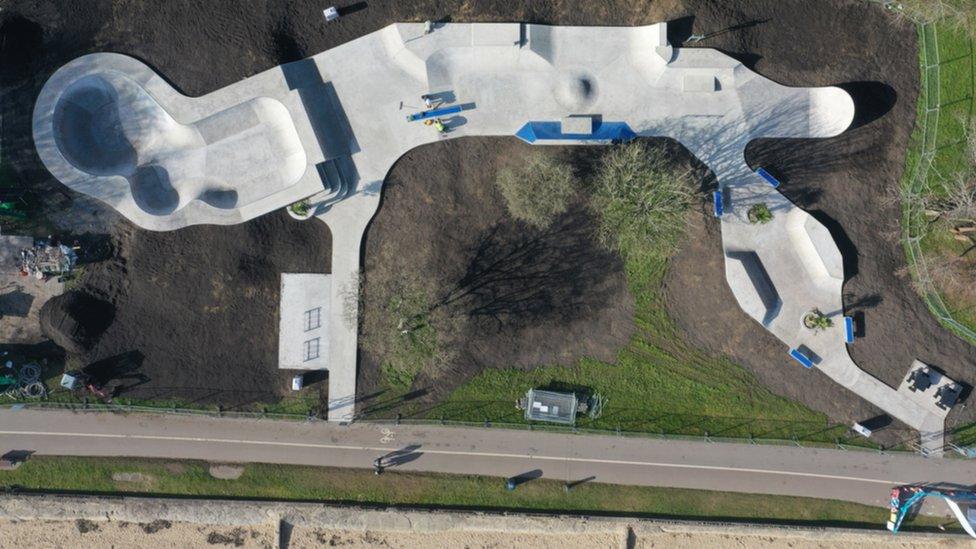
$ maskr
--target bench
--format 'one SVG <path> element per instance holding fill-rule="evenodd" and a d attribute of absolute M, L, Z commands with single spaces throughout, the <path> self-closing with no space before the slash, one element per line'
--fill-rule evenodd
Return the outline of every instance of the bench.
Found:
<path fill-rule="evenodd" d="M 780 182 L 773 176 L 763 168 L 758 168 L 756 171 L 757 174 L 770 184 L 773 188 L 777 188 L 780 186 Z"/>
<path fill-rule="evenodd" d="M 809 369 L 813 367 L 814 365 L 813 361 L 802 353 L 799 349 L 791 349 L 789 353 L 790 356 L 806 368 Z"/>
<path fill-rule="evenodd" d="M 722 192 L 720 190 L 713 193 L 713 206 L 714 216 L 718 218 L 722 216 L 724 212 L 724 204 Z"/>

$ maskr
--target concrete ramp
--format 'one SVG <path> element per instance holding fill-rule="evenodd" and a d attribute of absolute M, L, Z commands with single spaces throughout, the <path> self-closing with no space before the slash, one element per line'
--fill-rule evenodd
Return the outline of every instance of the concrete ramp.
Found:
<path fill-rule="evenodd" d="M 782 301 L 759 256 L 754 251 L 726 251 L 726 275 L 740 306 L 745 312 L 765 326 L 769 325 L 778 315 L 782 305 Z"/>

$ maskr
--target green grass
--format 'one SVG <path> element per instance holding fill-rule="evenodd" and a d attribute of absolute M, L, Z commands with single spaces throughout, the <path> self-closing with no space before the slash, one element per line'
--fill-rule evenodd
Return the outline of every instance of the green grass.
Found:
<path fill-rule="evenodd" d="M 42 381 L 49 392 L 45 399 L 10 398 L 5 396 L 0 396 L 0 405 L 16 403 L 35 403 L 71 406 L 80 406 L 83 402 L 80 393 L 66 390 L 60 386 L 60 381 L 65 368 L 64 364 L 56 360 L 49 360 L 42 370 Z M 285 397 L 274 403 L 253 403 L 226 411 L 292 415 L 297 419 L 304 419 L 312 411 L 320 407 L 319 395 L 316 388 L 308 388 L 293 396 Z M 129 406 L 168 410 L 176 409 L 217 412 L 219 406 L 199 403 L 177 398 L 161 398 L 151 399 L 118 397 L 113 399 L 111 404 L 119 406 Z M 18 364 L 29 362 L 42 363 L 38 358 L 14 352 L 4 357 L 4 360 L 11 360 Z M 88 399 L 91 404 L 99 404 L 99 399 L 93 396 Z M 68 370 L 77 369 L 81 364 L 70 364 Z"/>
<path fill-rule="evenodd" d="M 672 229 L 656 228 L 654 235 L 638 230 L 640 243 L 632 245 L 625 239 L 615 244 L 624 260 L 628 284 L 635 301 L 635 334 L 613 363 L 584 358 L 571 367 L 541 365 L 531 369 L 486 369 L 432 407 L 422 408 L 409 402 L 382 405 L 365 412 L 371 417 L 388 417 L 397 412 L 407 419 L 415 419 L 523 424 L 527 422 L 514 404 L 530 387 L 598 394 L 607 399 L 600 418 L 578 417 L 578 428 L 630 432 L 739 438 L 793 439 L 824 443 L 839 441 L 862 445 L 864 440 L 848 439 L 846 425 L 830 424 L 827 417 L 795 402 L 772 394 L 751 373 L 724 357 L 705 353 L 687 344 L 668 314 L 661 290 L 671 251 L 683 232 L 683 221 L 687 221 L 689 199 L 680 202 L 684 212 L 670 214 L 678 220 L 667 224 Z M 646 151 L 650 168 L 628 157 L 622 160 L 623 167 L 616 166 L 617 172 L 641 171 L 641 175 L 625 178 L 629 184 L 658 181 L 663 165 L 656 150 Z M 639 147 L 617 150 L 643 157 Z M 795 368 L 784 353 L 782 368 Z"/>
<path fill-rule="evenodd" d="M 976 60 L 972 36 L 965 30 L 947 23 L 937 23 L 923 29 L 920 34 L 920 44 L 928 44 L 928 49 L 919 52 L 923 72 L 938 60 L 939 74 L 937 80 L 931 68 L 927 70 L 929 78 L 920 91 L 917 123 L 912 143 L 907 154 L 905 177 L 901 188 L 909 189 L 924 151 L 932 144 L 932 162 L 924 181 L 919 182 L 916 193 L 922 196 L 939 196 L 943 194 L 945 182 L 973 170 L 966 141 L 967 129 L 972 127 L 976 110 Z M 941 258 L 957 257 L 966 249 L 966 245 L 952 238 L 947 225 L 939 223 L 930 226 L 922 218 L 906 219 L 912 225 L 904 227 L 907 233 L 920 236 L 919 247 L 927 266 L 937 264 Z M 970 329 L 976 331 L 976 303 L 969 302 L 971 298 L 961 295 L 950 295 L 935 279 L 933 288 L 926 288 L 941 298 L 932 302 L 937 314 L 946 314 Z M 938 125 L 924 129 L 927 108 L 939 108 Z M 962 336 L 969 338 L 950 324 L 945 325 Z M 910 192 L 905 201 L 915 200 Z M 937 41 L 937 48 L 932 47 L 933 41 Z"/>
<path fill-rule="evenodd" d="M 542 479 L 525 483 L 513 492 L 506 491 L 502 479 L 481 476 L 391 472 L 376 477 L 370 470 L 249 464 L 239 480 L 217 480 L 208 475 L 206 464 L 198 462 L 108 458 L 34 457 L 15 471 L 0 471 L 0 487 L 16 486 L 24 490 L 99 493 L 134 493 L 156 495 L 341 502 L 449 507 L 631 514 L 691 518 L 779 521 L 838 524 L 881 528 L 887 518 L 887 510 L 853 503 L 806 498 L 584 483 L 566 494 L 560 482 Z M 144 483 L 114 482 L 112 473 L 140 473 L 148 478 Z M 915 520 L 914 526 L 933 526 L 940 521 L 929 518 Z"/>
<path fill-rule="evenodd" d="M 577 425 L 582 428 L 690 435 L 769 438 L 830 442 L 846 436 L 847 426 L 829 424 L 827 417 L 790 400 L 772 394 L 750 373 L 727 359 L 702 352 L 685 343 L 668 314 L 661 293 L 661 286 L 667 263 L 653 255 L 631 255 L 626 264 L 628 283 L 636 300 L 635 315 L 637 333 L 613 364 L 587 359 L 580 360 L 574 367 L 541 367 L 529 370 L 513 369 L 488 369 L 452 392 L 442 404 L 426 410 L 401 409 L 405 417 L 483 422 L 525 423 L 522 413 L 515 409 L 514 402 L 530 388 L 585 389 L 599 393 L 608 399 L 602 416 L 594 420 L 581 416 Z M 796 367 L 784 358 L 782 368 Z M 386 409 L 376 415 L 390 415 Z"/>

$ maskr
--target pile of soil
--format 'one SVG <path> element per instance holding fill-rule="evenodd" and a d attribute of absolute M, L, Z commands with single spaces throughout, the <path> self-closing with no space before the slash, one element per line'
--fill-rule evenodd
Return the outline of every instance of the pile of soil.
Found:
<path fill-rule="evenodd" d="M 79 291 L 70 292 L 54 297 L 43 306 L 39 314 L 41 329 L 45 336 L 67 351 L 74 353 L 82 353 L 90 349 L 106 329 L 111 325 L 115 315 L 115 308 L 113 304 Z"/>

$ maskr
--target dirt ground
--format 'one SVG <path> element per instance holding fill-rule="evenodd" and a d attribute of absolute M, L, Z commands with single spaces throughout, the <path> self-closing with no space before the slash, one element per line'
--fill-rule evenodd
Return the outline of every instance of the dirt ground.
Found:
<path fill-rule="evenodd" d="M 494 179 L 498 170 L 534 149 L 516 139 L 466 138 L 414 149 L 401 158 L 388 177 L 380 213 L 373 221 L 365 241 L 363 342 L 379 331 L 384 303 L 391 297 L 391 286 L 406 273 L 418 273 L 418 279 L 435 302 L 443 304 L 448 320 L 440 322 L 439 344 L 452 350 L 449 364 L 434 374 L 423 370 L 412 388 L 436 398 L 488 367 L 531 367 L 543 364 L 571 364 L 583 355 L 613 362 L 617 350 L 628 342 L 633 330 L 633 299 L 628 290 L 621 260 L 594 239 L 594 222 L 584 205 L 576 204 L 544 231 L 511 219 Z M 370 394 L 382 385 L 380 364 L 367 343 L 361 351 L 358 393 Z M 571 155 L 565 148 L 547 148 L 546 154 Z"/>
<path fill-rule="evenodd" d="M 115 232 L 118 253 L 113 259 L 88 266 L 78 290 L 114 305 L 114 319 L 91 349 L 77 357 L 106 380 L 115 379 L 126 388 L 120 393 L 128 397 L 162 399 L 177 398 L 198 403 L 219 403 L 231 407 L 270 401 L 287 392 L 291 373 L 277 369 L 278 310 L 281 272 L 330 272 L 331 237 L 326 226 L 317 220 L 298 222 L 282 211 L 239 225 L 227 227 L 196 226 L 169 233 L 141 231 L 127 225 Z"/>
<path fill-rule="evenodd" d="M 701 45 L 725 50 L 767 76 L 790 85 L 844 84 L 858 99 L 861 127 L 828 141 L 758 143 L 749 149 L 750 162 L 767 165 L 783 178 L 785 193 L 825 221 L 844 248 L 847 276 L 845 303 L 851 312 L 864 313 L 865 336 L 853 347 L 854 358 L 865 368 L 893 385 L 915 357 L 945 369 L 953 378 L 970 380 L 976 351 L 938 326 L 900 272 L 905 257 L 897 240 L 899 206 L 890 199 L 902 170 L 905 146 L 913 123 L 918 71 L 913 31 L 862 0 L 740 0 L 478 1 L 348 1 L 342 22 L 325 26 L 319 2 L 258 0 L 243 7 L 234 0 L 198 2 L 7 0 L 1 15 L 2 155 L 17 177 L 42 197 L 49 219 L 74 232 L 112 233 L 121 255 L 87 277 L 87 290 L 114 303 L 116 320 L 85 361 L 139 352 L 148 382 L 140 390 L 174 394 L 193 388 L 187 397 L 244 402 L 276 392 L 284 381 L 275 369 L 274 309 L 277 273 L 283 270 L 328 270 L 328 233 L 311 225 L 294 226 L 278 213 L 235 228 L 195 228 L 160 234 L 137 231 L 101 206 L 72 193 L 52 179 L 40 165 L 30 139 L 30 113 L 39 88 L 59 65 L 91 51 L 118 51 L 141 58 L 187 95 L 200 95 L 276 65 L 322 51 L 399 20 L 518 20 L 538 23 L 629 25 L 676 19 L 671 34 L 717 33 Z M 484 201 L 491 164 L 519 145 L 510 140 L 467 139 L 443 143 L 410 153 L 391 172 L 383 206 L 367 237 L 366 267 L 387 241 L 411 244 L 433 238 L 448 257 L 459 258 L 497 221 L 498 203 Z M 800 371 L 785 358 L 785 348 L 738 309 L 724 281 L 717 226 L 703 219 L 674 260 L 667 284 L 669 309 L 694 343 L 732 356 L 773 389 L 842 420 L 861 419 L 871 408 L 817 373 Z M 568 315 L 555 314 L 543 323 L 516 321 L 485 335 L 477 322 L 469 327 L 465 356 L 477 358 L 476 366 L 526 364 L 539 359 L 568 360 L 579 353 L 608 353 L 627 326 L 612 328 L 571 345 L 582 331 Z M 579 288 L 603 287 L 610 299 L 601 309 L 581 294 L 573 310 L 580 318 L 621 319 L 629 302 L 620 291 L 619 266 L 609 260 L 600 274 Z M 397 264 L 432 280 L 449 280 L 461 265 L 418 255 Z M 377 374 L 364 355 L 361 374 L 367 387 Z M 502 225 L 501 243 L 517 242 L 522 235 Z M 433 200 L 453 204 L 453 210 L 433 211 Z M 413 219 L 415 225 L 395 225 L 396 220 Z M 301 246 L 314 244 L 314 259 Z M 954 411 L 955 422 L 971 415 Z M 572 240 L 559 240 L 549 252 Z"/>

